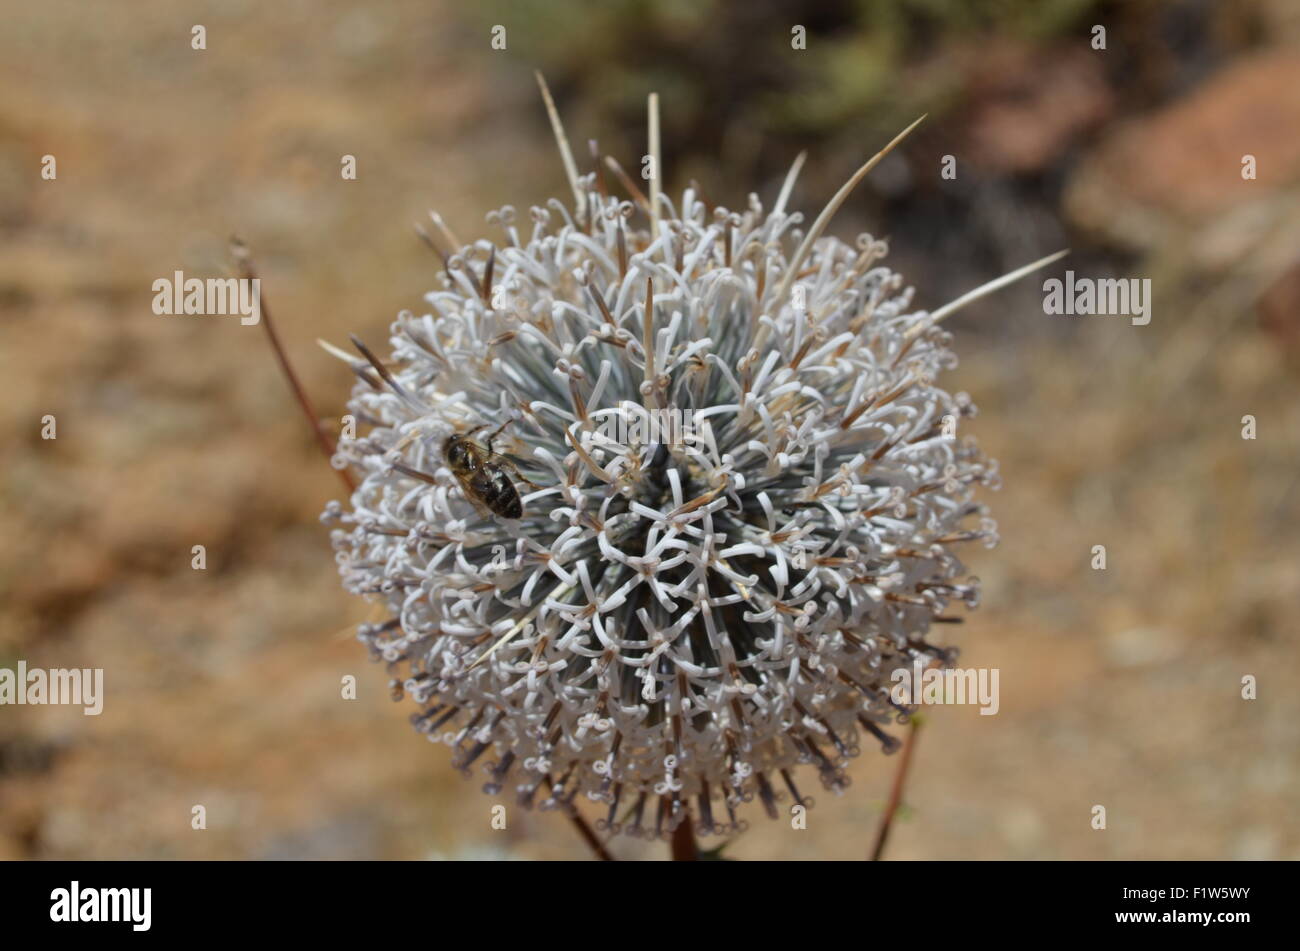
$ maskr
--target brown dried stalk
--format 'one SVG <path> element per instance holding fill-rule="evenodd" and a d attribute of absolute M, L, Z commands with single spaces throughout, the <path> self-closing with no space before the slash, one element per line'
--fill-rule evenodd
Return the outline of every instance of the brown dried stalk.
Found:
<path fill-rule="evenodd" d="M 920 727 L 919 719 L 914 717 L 911 721 L 898 766 L 887 805 L 880 824 L 871 857 L 872 862 L 881 860 L 892 824 L 902 800 L 903 791 Z"/>

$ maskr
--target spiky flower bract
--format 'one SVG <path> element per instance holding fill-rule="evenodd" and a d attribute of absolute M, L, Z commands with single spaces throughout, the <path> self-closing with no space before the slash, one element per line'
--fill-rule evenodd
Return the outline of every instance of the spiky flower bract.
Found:
<path fill-rule="evenodd" d="M 363 478 L 348 508 L 331 504 L 337 558 L 347 589 L 383 602 L 392 619 L 362 626 L 359 636 L 421 709 L 412 720 L 430 739 L 448 744 L 462 770 L 485 760 L 489 793 L 512 790 L 522 804 L 567 808 L 578 794 L 608 804 L 608 829 L 665 834 L 693 809 L 703 833 L 738 827 L 737 806 L 758 796 L 773 817 L 785 792 L 804 805 L 794 767 L 811 764 L 825 787 L 838 791 L 863 736 L 891 752 L 897 742 L 883 728 L 907 715 L 888 695 L 893 670 L 952 659 L 926 637 L 954 600 L 974 605 L 978 592 L 955 553 L 964 542 L 995 543 L 995 528 L 972 494 L 997 480 L 995 466 L 955 430 L 974 406 L 935 383 L 956 361 L 934 314 L 912 309 L 912 290 L 882 264 L 885 243 L 864 235 L 853 245 L 800 232 L 801 215 L 784 212 L 790 181 L 770 214 L 753 194 L 742 212 L 710 207 L 691 189 L 676 203 L 659 194 L 659 215 L 606 194 L 600 177 L 574 178 L 576 211 L 554 200 L 519 219 L 509 207 L 487 216 L 503 237 L 456 248 L 424 313 L 401 313 L 390 329 L 391 355 L 351 360 L 359 378 L 349 409 L 369 431 L 340 445 L 338 460 Z M 499 518 L 466 496 L 442 452 L 448 435 L 474 432 L 480 440 L 507 423 L 491 442 L 523 498 L 522 519 Z"/>

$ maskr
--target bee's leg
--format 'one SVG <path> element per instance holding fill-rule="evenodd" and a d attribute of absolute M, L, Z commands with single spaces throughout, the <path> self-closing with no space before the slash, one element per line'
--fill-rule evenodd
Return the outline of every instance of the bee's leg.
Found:
<path fill-rule="evenodd" d="M 462 438 L 467 438 L 474 433 L 486 428 L 486 424 L 481 424 L 476 426 L 462 434 Z"/>
<path fill-rule="evenodd" d="M 503 430 L 514 422 L 514 419 L 508 420 L 495 430 L 487 437 L 486 443 L 486 447 L 489 453 L 493 452 L 492 446 L 495 439 Z"/>

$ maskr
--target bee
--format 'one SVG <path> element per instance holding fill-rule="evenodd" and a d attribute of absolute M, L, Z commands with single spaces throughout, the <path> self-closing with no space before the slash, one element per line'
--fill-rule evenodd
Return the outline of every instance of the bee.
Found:
<path fill-rule="evenodd" d="M 525 514 L 520 496 L 509 474 L 538 489 L 536 484 L 519 473 L 517 467 L 506 457 L 493 451 L 493 441 L 512 421 L 508 421 L 489 435 L 485 447 L 470 438 L 474 433 L 486 428 L 486 424 L 477 426 L 462 435 L 454 433 L 447 437 L 443 447 L 446 463 L 460 485 L 464 494 L 481 513 L 494 513 L 508 519 L 519 519 Z"/>

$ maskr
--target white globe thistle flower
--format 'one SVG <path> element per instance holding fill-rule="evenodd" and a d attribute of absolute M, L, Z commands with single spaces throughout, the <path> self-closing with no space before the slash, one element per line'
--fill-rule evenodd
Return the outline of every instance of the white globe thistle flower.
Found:
<path fill-rule="evenodd" d="M 996 543 L 996 532 L 974 489 L 997 484 L 996 467 L 953 427 L 976 412 L 968 397 L 941 389 L 937 378 L 956 362 L 937 312 L 914 310 L 912 289 L 883 264 L 885 243 L 863 234 L 853 245 L 819 233 L 872 159 L 806 235 L 785 207 L 794 173 L 769 213 L 754 194 L 742 210 L 711 208 L 690 188 L 675 202 L 655 192 L 656 213 L 606 194 L 602 176 L 570 174 L 575 208 L 553 200 L 519 217 L 509 206 L 487 216 L 502 237 L 455 248 L 424 313 L 401 313 L 390 329 L 390 355 L 349 359 L 359 378 L 348 408 L 369 431 L 340 443 L 337 461 L 362 477 L 348 509 L 334 502 L 326 513 L 345 587 L 383 603 L 392 619 L 360 627 L 360 639 L 396 673 L 395 689 L 421 706 L 412 721 L 429 739 L 449 745 L 458 768 L 485 766 L 489 793 L 512 790 L 521 804 L 568 808 L 577 795 L 608 804 L 603 829 L 664 836 L 693 809 L 702 834 L 738 828 L 738 806 L 757 797 L 774 818 L 779 797 L 808 804 L 794 770 L 811 764 L 825 788 L 839 790 L 863 738 L 889 752 L 898 744 L 884 728 L 908 714 L 889 698 L 892 671 L 953 657 L 928 634 L 955 601 L 975 605 L 979 582 L 967 576 L 956 551 L 964 542 Z M 445 450 L 452 435 L 466 435 L 474 452 L 520 496 L 517 519 L 460 480 Z"/>

